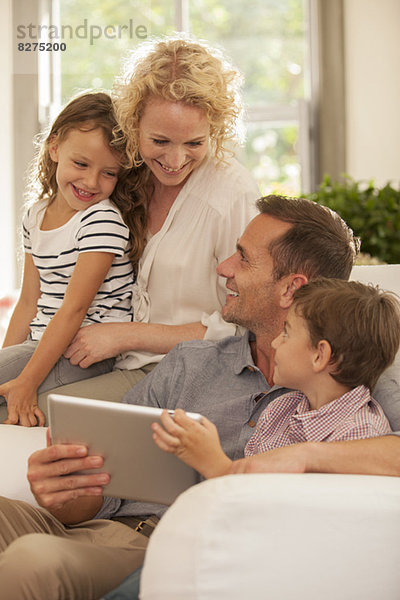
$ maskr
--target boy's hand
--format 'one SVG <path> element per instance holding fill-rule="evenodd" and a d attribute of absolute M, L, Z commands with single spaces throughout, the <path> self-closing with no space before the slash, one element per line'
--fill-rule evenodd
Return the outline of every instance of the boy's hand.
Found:
<path fill-rule="evenodd" d="M 45 425 L 45 415 L 38 406 L 36 389 L 20 381 L 19 378 L 15 378 L 0 386 L 0 395 L 6 399 L 8 412 L 8 419 L 3 422 L 6 424 L 19 424 L 28 427 Z"/>
<path fill-rule="evenodd" d="M 158 447 L 167 452 L 176 454 L 183 461 L 207 478 L 214 477 L 226 474 L 231 464 L 231 460 L 226 456 L 221 447 L 217 430 L 214 424 L 204 417 L 200 423 L 188 417 L 182 409 L 176 409 L 172 418 L 167 410 L 163 411 L 161 418 L 163 427 L 157 423 L 152 423 L 153 438 Z"/>

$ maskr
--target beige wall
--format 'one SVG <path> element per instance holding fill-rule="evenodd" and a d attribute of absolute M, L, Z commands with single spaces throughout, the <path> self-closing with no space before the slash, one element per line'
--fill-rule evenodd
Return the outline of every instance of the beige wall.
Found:
<path fill-rule="evenodd" d="M 346 171 L 356 179 L 374 179 L 377 185 L 381 185 L 392 179 L 398 187 L 400 179 L 400 0 L 344 0 L 346 118 Z"/>

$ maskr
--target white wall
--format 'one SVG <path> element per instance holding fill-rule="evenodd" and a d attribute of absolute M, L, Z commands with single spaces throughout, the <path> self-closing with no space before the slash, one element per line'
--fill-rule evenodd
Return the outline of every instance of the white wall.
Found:
<path fill-rule="evenodd" d="M 12 141 L 13 127 L 12 92 L 13 71 L 11 45 L 11 3 L 3 0 L 0 5 L 0 55 L 2 59 L 0 63 L 0 79 L 1 83 L 0 104 L 0 169 L 1 191 L 0 244 L 0 259 L 1 263 L 0 280 L 0 294 L 13 288 L 15 284 L 15 277 L 16 265 L 14 248 L 15 240 L 14 195 L 13 172 L 13 145 Z"/>
<path fill-rule="evenodd" d="M 346 127 L 347 173 L 357 179 L 373 179 L 377 185 L 382 185 L 391 180 L 398 187 L 400 179 L 400 0 L 344 0 L 346 95 Z"/>

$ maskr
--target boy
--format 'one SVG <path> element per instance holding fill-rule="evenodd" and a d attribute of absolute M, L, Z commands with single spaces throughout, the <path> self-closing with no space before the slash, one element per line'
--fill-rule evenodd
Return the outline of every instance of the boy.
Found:
<path fill-rule="evenodd" d="M 283 331 L 272 343 L 275 353 L 274 383 L 294 390 L 270 403 L 261 415 L 255 432 L 245 448 L 245 457 L 282 446 L 305 441 L 333 441 L 358 439 L 383 435 L 392 431 L 380 405 L 369 395 L 380 375 L 394 361 L 400 342 L 400 306 L 393 294 L 356 282 L 328 279 L 320 279 L 304 285 L 295 292 L 293 303 L 288 312 Z M 165 429 L 153 423 L 153 439 L 161 449 L 173 453 L 200 472 L 206 478 L 228 474 L 232 462 L 222 450 L 216 428 L 209 420 L 203 417 L 202 423 L 195 422 L 178 409 L 173 420 L 165 410 L 161 419 Z"/>

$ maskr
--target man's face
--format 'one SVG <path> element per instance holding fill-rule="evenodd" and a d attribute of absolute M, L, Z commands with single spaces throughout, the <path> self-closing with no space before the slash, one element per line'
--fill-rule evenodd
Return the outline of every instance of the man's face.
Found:
<path fill-rule="evenodd" d="M 222 312 L 223 320 L 246 327 L 255 333 L 272 324 L 278 316 L 279 308 L 279 284 L 273 280 L 273 261 L 268 249 L 270 242 L 284 234 L 292 226 L 268 215 L 260 214 L 252 220 L 237 243 L 237 251 L 218 266 L 217 273 L 227 279 L 226 285 L 229 291 Z"/>

